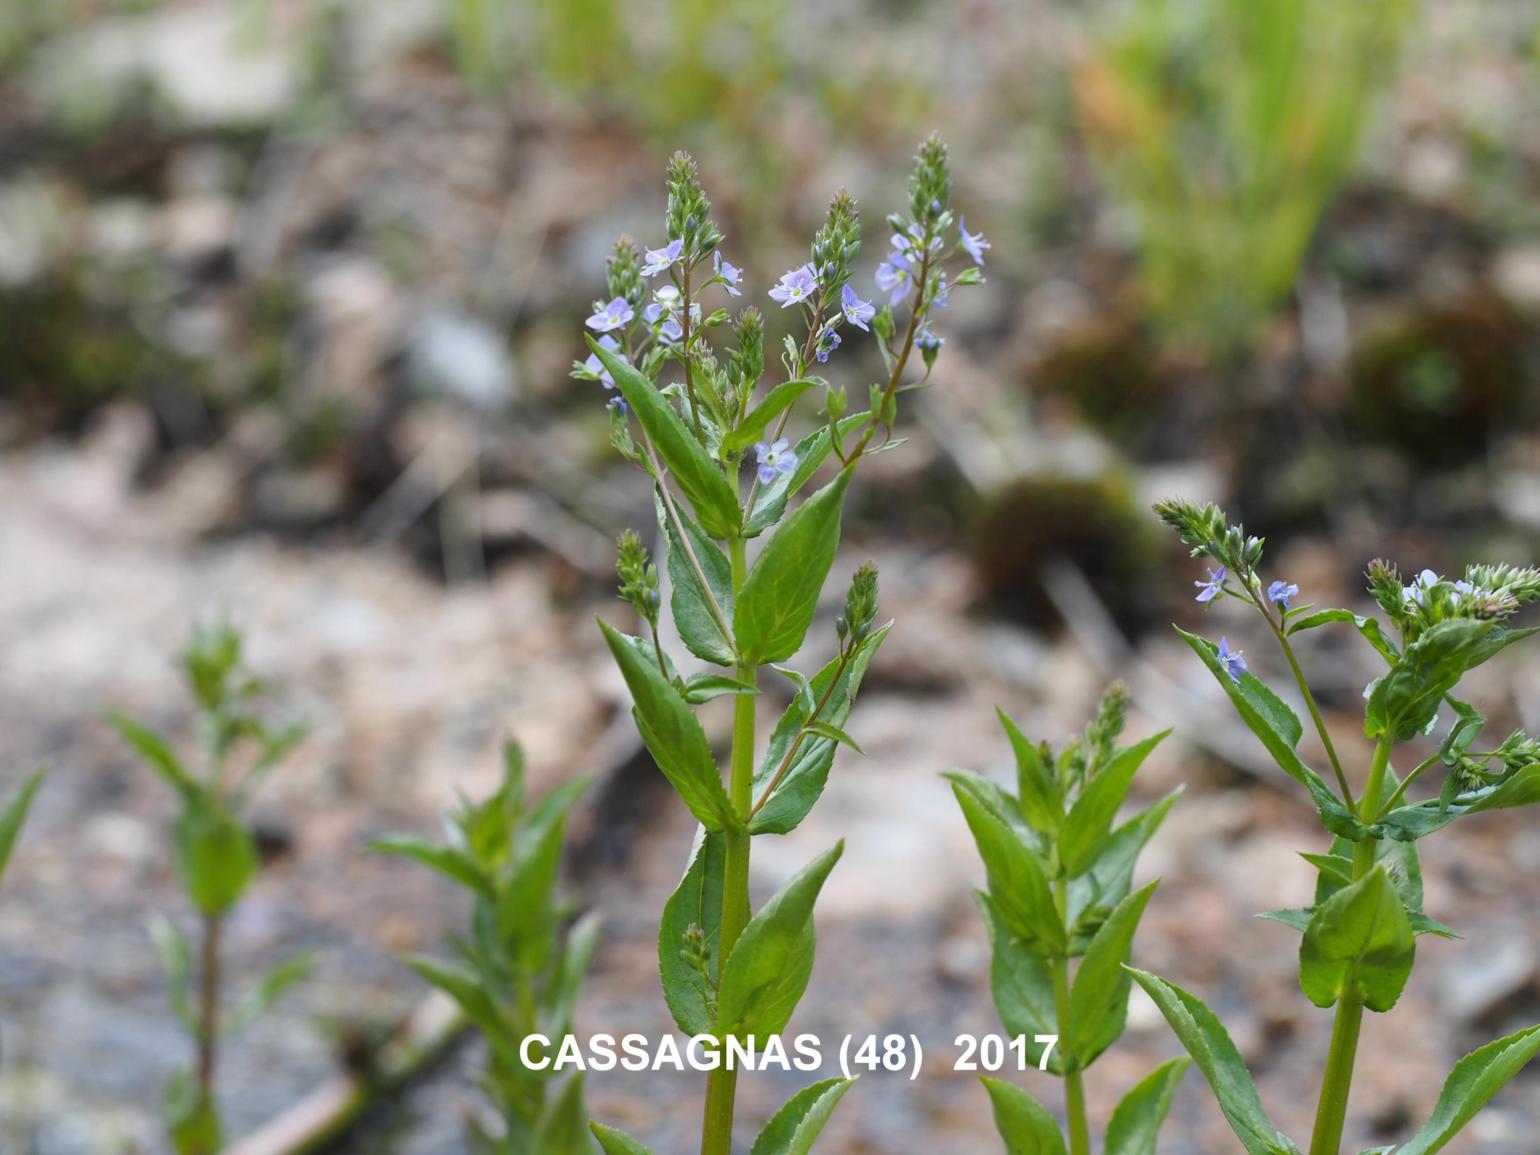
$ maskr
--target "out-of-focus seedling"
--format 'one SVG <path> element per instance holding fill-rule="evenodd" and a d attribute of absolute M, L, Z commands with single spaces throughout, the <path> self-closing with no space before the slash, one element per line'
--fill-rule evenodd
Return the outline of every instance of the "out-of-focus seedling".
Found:
<path fill-rule="evenodd" d="M 473 1119 L 470 1136 L 477 1155 L 581 1155 L 598 1149 L 589 1131 L 581 1075 L 565 1077 L 527 1065 L 521 1052 L 529 1035 L 558 1041 L 569 1033 L 574 1005 L 598 940 L 600 919 L 593 912 L 566 926 L 571 912 L 559 896 L 557 881 L 568 814 L 587 784 L 586 779 L 566 783 L 533 802 L 526 797 L 523 756 L 517 744 L 505 747 L 503 777 L 498 790 L 480 804 L 466 799 L 445 819 L 446 837 L 442 844 L 407 835 L 376 840 L 371 849 L 409 858 L 442 874 L 471 894 L 470 927 L 452 940 L 456 958 L 448 961 L 415 955 L 405 961 L 427 981 L 451 996 L 486 1039 L 488 1054 L 482 1086 L 499 1120 L 495 1129 Z M 542 1066 L 551 1057 L 539 1046 L 529 1057 Z"/>
<path fill-rule="evenodd" d="M 111 719 L 123 738 L 175 791 L 181 807 L 173 829 L 174 856 L 182 887 L 200 920 L 196 960 L 186 937 L 173 921 L 163 916 L 151 920 L 150 931 L 166 972 L 171 1007 L 195 1041 L 196 1057 L 192 1071 L 178 1074 L 166 1091 L 166 1120 L 177 1155 L 214 1155 L 223 1145 L 223 1127 L 215 1093 L 220 1042 L 264 1012 L 282 992 L 309 973 L 311 957 L 297 955 L 277 964 L 228 1014 L 224 1008 L 221 937 L 225 921 L 261 869 L 256 839 L 241 815 L 253 792 L 305 736 L 301 725 L 272 730 L 256 711 L 270 687 L 244 668 L 241 635 L 229 625 L 196 628 L 181 661 L 198 711 L 199 757 L 185 762 L 166 737 L 120 714 Z"/>
<path fill-rule="evenodd" d="M 0 879 L 4 876 L 11 855 L 33 799 L 42 781 L 44 771 L 38 770 L 33 773 L 0 811 Z"/>
<path fill-rule="evenodd" d="M 1178 798 L 1180 787 L 1118 825 L 1114 821 L 1145 758 L 1169 730 L 1122 748 L 1116 743 L 1126 724 L 1127 692 L 1118 684 L 1108 690 L 1084 735 L 1057 749 L 1030 741 L 1007 715 L 999 713 L 1017 763 L 1018 793 L 1013 794 L 978 774 L 959 772 L 948 775 L 987 870 L 988 888 L 977 895 L 992 945 L 991 988 L 1001 1020 L 1038 1067 L 1064 1080 L 1069 1155 L 1089 1155 L 1090 1145 L 1083 1072 L 1123 1033 L 1132 981 L 1125 968 L 1137 926 L 1157 883 L 1130 890 L 1136 859 Z M 1188 1060 L 1177 1059 L 1162 1065 L 1130 1091 L 1110 1118 L 1105 1155 L 1149 1155 Z M 1000 1134 L 1012 1155 L 1064 1155 L 1067 1145 L 1054 1118 L 1025 1090 L 1002 1080 L 984 1077 Z"/>

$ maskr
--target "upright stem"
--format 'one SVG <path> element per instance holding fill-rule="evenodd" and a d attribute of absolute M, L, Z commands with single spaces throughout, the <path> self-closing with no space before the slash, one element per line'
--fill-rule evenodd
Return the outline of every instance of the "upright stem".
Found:
<path fill-rule="evenodd" d="M 1286 633 L 1260 600 L 1253 597 L 1253 603 L 1269 624 L 1285 655 L 1321 742 L 1327 755 L 1345 802 L 1350 807 L 1354 806 L 1354 798 L 1333 743 L 1308 683 L 1297 660 Z"/>
<path fill-rule="evenodd" d="M 216 914 L 205 914 L 203 918 L 200 954 L 200 989 L 198 1019 L 197 1085 L 202 1099 L 208 1100 L 212 1098 L 217 1059 L 219 1016 L 220 958 L 219 944 L 223 916 Z"/>
<path fill-rule="evenodd" d="M 1339 1155 L 1364 1008 L 1361 1000 L 1353 993 L 1345 993 L 1338 1002 L 1330 1046 L 1323 1074 L 1321 1091 L 1309 1155 Z M 1377 816 L 1389 762 L 1392 742 L 1388 735 L 1378 741 L 1367 782 L 1359 804 L 1360 819 L 1367 824 Z M 1378 840 L 1366 837 L 1355 845 L 1353 872 L 1354 880 L 1365 877 L 1375 866 Z"/>
<path fill-rule="evenodd" d="M 750 838 L 746 825 L 753 805 L 752 787 L 755 738 L 755 694 L 735 694 L 729 786 L 728 794 L 739 824 L 725 832 L 726 850 L 723 879 L 723 902 L 717 954 L 719 973 L 750 916 L 749 882 Z M 700 1155 L 730 1155 L 737 1072 L 723 1067 L 711 1071 L 708 1078 Z M 741 589 L 747 574 L 746 543 L 740 536 L 730 540 L 732 582 L 735 594 Z M 753 688 L 757 677 L 757 666 L 741 663 L 736 669 L 737 680 Z"/>
<path fill-rule="evenodd" d="M 1051 965 L 1056 1018 L 1058 1024 L 1060 1053 L 1065 1065 L 1064 1081 L 1066 1106 L 1069 1128 L 1069 1155 L 1090 1155 L 1090 1141 L 1082 1073 L 1072 1067 L 1069 1043 L 1070 1025 L 1070 1002 L 1069 959 L 1063 955 L 1053 959 Z M 1067 883 L 1061 878 L 1055 881 L 1055 899 L 1061 921 L 1065 919 L 1067 912 Z"/>

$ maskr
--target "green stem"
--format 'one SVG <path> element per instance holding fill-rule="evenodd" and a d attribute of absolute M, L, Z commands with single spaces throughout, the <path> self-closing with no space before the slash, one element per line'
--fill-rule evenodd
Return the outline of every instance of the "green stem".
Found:
<path fill-rule="evenodd" d="M 200 982 L 198 1016 L 197 1086 L 202 1100 L 212 1101 L 218 1051 L 219 1019 L 219 991 L 221 983 L 220 946 L 222 915 L 206 913 L 203 918 L 200 952 Z"/>
<path fill-rule="evenodd" d="M 728 797 L 740 822 L 724 833 L 726 848 L 723 879 L 723 903 L 717 954 L 719 973 L 750 916 L 749 884 L 750 838 L 746 825 L 753 803 L 752 790 L 755 735 L 755 694 L 735 694 Z M 709 1073 L 702 1133 L 701 1155 L 730 1155 L 736 1086 L 736 1071 L 722 1067 Z M 730 541 L 732 580 L 735 594 L 741 589 L 747 574 L 746 543 L 737 536 Z M 756 683 L 757 667 L 741 663 L 737 668 L 737 680 L 751 687 Z"/>
<path fill-rule="evenodd" d="M 1338 1002 L 1331 1041 L 1324 1070 L 1321 1091 L 1309 1155 L 1339 1155 L 1364 1008 L 1361 999 L 1352 994 L 1344 994 Z M 1391 753 L 1391 739 L 1387 736 L 1379 739 L 1359 807 L 1360 819 L 1367 824 L 1377 816 Z M 1374 867 L 1377 856 L 1377 840 L 1366 837 L 1355 845 L 1353 874 L 1354 880 L 1365 877 Z"/>
<path fill-rule="evenodd" d="M 1085 1095 L 1081 1071 L 1074 1067 L 1071 1050 L 1069 961 L 1067 956 L 1056 956 L 1051 962 L 1056 1017 L 1060 1038 L 1058 1044 L 1064 1067 L 1065 1100 L 1069 1131 L 1069 1155 L 1091 1155 Z M 1067 913 L 1067 885 L 1063 877 L 1055 880 L 1055 899 L 1061 921 L 1065 920 Z"/>
<path fill-rule="evenodd" d="M 1332 740 L 1286 634 L 1258 598 L 1252 597 L 1253 603 L 1272 629 L 1285 655 L 1331 765 L 1345 803 L 1350 809 L 1355 806 L 1353 795 Z"/>

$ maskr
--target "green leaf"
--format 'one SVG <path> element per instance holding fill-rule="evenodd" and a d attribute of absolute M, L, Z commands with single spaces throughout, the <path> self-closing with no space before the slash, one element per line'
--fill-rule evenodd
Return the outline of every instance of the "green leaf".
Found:
<path fill-rule="evenodd" d="M 752 917 L 722 965 L 715 1030 L 717 1037 L 777 1034 L 784 1028 L 807 985 L 813 962 L 815 935 L 812 914 L 816 897 L 843 850 L 842 841 L 801 870 Z"/>
<path fill-rule="evenodd" d="M 832 1078 L 808 1086 L 792 1097 L 769 1121 L 754 1142 L 750 1155 L 807 1155 L 840 1100 L 854 1083 L 854 1079 Z"/>
<path fill-rule="evenodd" d="M 200 1090 L 195 1080 L 185 1073 L 177 1073 L 168 1084 L 164 1104 L 166 1120 L 173 1150 L 179 1155 L 208 1155 L 223 1148 L 223 1130 L 217 1106 L 212 1096 Z"/>
<path fill-rule="evenodd" d="M 584 1098 L 583 1075 L 577 1074 L 566 1079 L 555 1096 L 547 1099 L 536 1126 L 532 1155 L 586 1155 L 597 1150 L 595 1139 L 588 1126 Z"/>
<path fill-rule="evenodd" d="M 1317 868 L 1323 880 L 1330 879 L 1341 885 L 1349 885 L 1352 881 L 1353 862 L 1351 858 L 1329 855 L 1300 852 L 1300 857 Z"/>
<path fill-rule="evenodd" d="M 147 929 L 159 957 L 167 982 L 168 1001 L 176 1017 L 191 1030 L 195 1023 L 190 1000 L 192 968 L 190 949 L 184 935 L 169 919 L 157 913 L 151 916 L 147 923 Z"/>
<path fill-rule="evenodd" d="M 693 676 L 686 681 L 683 695 L 687 703 L 697 705 L 724 695 L 757 695 L 760 691 L 755 687 L 726 676 L 701 673 Z"/>
<path fill-rule="evenodd" d="M 1092 939 L 1074 979 L 1066 1022 L 1060 1025 L 1061 1043 L 1072 1056 L 1074 1068 L 1084 1069 L 1121 1035 L 1126 1022 L 1127 1007 L 1132 981 L 1124 966 L 1129 958 L 1133 937 L 1143 912 L 1158 883 L 1152 882 L 1119 903 Z"/>
<path fill-rule="evenodd" d="M 1540 762 L 1512 772 L 1497 784 L 1459 795 L 1445 806 L 1437 798 L 1399 807 L 1386 815 L 1372 828 L 1376 836 L 1411 842 L 1439 829 L 1460 817 L 1488 811 L 1520 807 L 1540 803 Z"/>
<path fill-rule="evenodd" d="M 33 799 L 42 781 L 43 772 L 40 768 L 27 778 L 20 789 L 0 813 L 0 878 L 4 874 L 21 829 Z"/>
<path fill-rule="evenodd" d="M 1443 696 L 1454 688 L 1466 671 L 1488 657 L 1488 637 L 1496 626 L 1493 622 L 1456 619 L 1437 623 L 1407 647 L 1390 671 L 1375 683 L 1366 706 L 1364 731 L 1371 738 L 1389 735 L 1402 742 L 1422 734 L 1433 720 Z"/>
<path fill-rule="evenodd" d="M 891 630 L 891 622 L 870 634 L 846 663 L 834 658 L 808 682 L 808 694 L 801 693 L 788 707 L 772 733 L 763 760 L 754 777 L 753 792 L 757 800 L 762 795 L 795 744 L 796 748 L 775 790 L 749 822 L 750 833 L 788 833 L 801 822 L 821 794 L 834 760 L 837 741 L 817 733 L 802 734 L 802 725 L 808 714 L 807 699 L 817 702 L 827 693 L 829 698 L 818 718 L 833 727 L 844 727 L 865 674 L 877 650 Z"/>
<path fill-rule="evenodd" d="M 1071 809 L 1061 831 L 1059 846 L 1060 860 L 1067 877 L 1075 877 L 1087 870 L 1105 842 L 1117 811 L 1126 797 L 1135 774 L 1147 756 L 1171 731 L 1167 730 L 1120 751 L 1092 777 Z"/>
<path fill-rule="evenodd" d="M 427 982 L 449 995 L 484 1033 L 495 1039 L 503 1033 L 504 1026 L 495 1004 L 475 973 L 461 963 L 447 962 L 418 955 L 404 957 L 403 962 Z"/>
<path fill-rule="evenodd" d="M 723 438 L 723 452 L 739 452 L 759 440 L 772 421 L 789 408 L 801 395 L 814 386 L 822 383 L 815 379 L 795 379 L 778 384 L 751 410 L 740 424 Z"/>
<path fill-rule="evenodd" d="M 1243 674 L 1239 681 L 1232 679 L 1218 660 L 1216 647 L 1212 643 L 1178 628 L 1178 632 L 1211 671 L 1241 717 L 1284 771 L 1307 788 L 1326 828 L 1331 832 L 1357 841 L 1364 837 L 1364 827 L 1315 771 L 1302 762 L 1294 749 L 1302 736 L 1302 726 L 1293 711 L 1267 687 L 1250 673 Z"/>
<path fill-rule="evenodd" d="M 514 962 L 525 974 L 537 974 L 544 971 L 555 943 L 557 913 L 553 901 L 565 833 L 565 809 L 553 814 L 548 822 L 526 824 L 515 843 L 515 857 L 506 883 L 499 887 L 495 909 L 496 925 L 502 940 L 514 943 Z"/>
<path fill-rule="evenodd" d="M 1155 1155 L 1158 1132 L 1168 1112 L 1178 1084 L 1191 1063 L 1187 1058 L 1176 1058 L 1162 1065 L 1129 1091 L 1114 1111 L 1107 1130 L 1106 1155 Z"/>
<path fill-rule="evenodd" d="M 268 1010 L 286 990 L 309 976 L 315 965 L 315 955 L 305 952 L 286 959 L 269 970 L 254 989 L 243 998 L 233 1013 L 227 1030 L 232 1033 L 237 1032 Z"/>
<path fill-rule="evenodd" d="M 1285 631 L 1289 636 L 1330 623 L 1339 622 L 1351 622 L 1389 664 L 1393 665 L 1400 654 L 1393 641 L 1385 633 L 1377 620 L 1340 609 L 1327 609 L 1293 620 Z"/>
<path fill-rule="evenodd" d="M 1006 929 L 1017 937 L 1041 943 L 1049 952 L 1062 952 L 1066 944 L 1065 929 L 1057 911 L 1046 873 L 1034 854 L 1001 819 L 984 807 L 977 797 L 955 780 L 953 790 L 974 838 L 988 875 L 990 895 Z"/>
<path fill-rule="evenodd" d="M 691 1036 L 711 1034 L 715 1018 L 716 991 L 701 973 L 681 957 L 685 933 L 692 925 L 701 927 L 710 953 L 709 972 L 714 983 L 719 972 L 719 943 L 726 845 L 724 835 L 700 831 L 689 866 L 678 887 L 666 903 L 659 930 L 658 951 L 660 974 L 666 1001 L 680 1030 Z"/>
<path fill-rule="evenodd" d="M 1020 809 L 1025 819 L 1033 828 L 1048 834 L 1058 830 L 1064 818 L 1063 803 L 1053 768 L 1046 764 L 1038 747 L 1027 738 L 1008 715 L 997 706 L 996 712 L 1009 740 L 1016 761 Z"/>
<path fill-rule="evenodd" d="M 683 698 L 636 646 L 636 639 L 622 635 L 600 620 L 599 625 L 634 698 L 633 715 L 644 742 L 659 767 L 696 818 L 709 830 L 722 830 L 737 823 L 704 731 Z"/>
<path fill-rule="evenodd" d="M 617 387 L 646 433 L 663 462 L 694 509 L 701 526 L 714 537 L 727 538 L 738 531 L 741 516 L 735 488 L 682 419 L 654 385 L 635 368 L 588 335 L 589 346 L 614 379 Z"/>
<path fill-rule="evenodd" d="M 120 713 L 110 715 L 110 722 L 128 744 L 184 798 L 189 798 L 201 792 L 202 788 L 191 776 L 164 737 Z"/>
<path fill-rule="evenodd" d="M 587 975 L 602 932 L 602 918 L 595 910 L 582 915 L 566 933 L 552 979 L 544 991 L 545 1032 L 551 1039 L 570 1033 L 572 1016 L 581 986 Z"/>
<path fill-rule="evenodd" d="M 1468 1054 L 1456 1064 L 1446 1082 L 1430 1119 L 1396 1155 L 1432 1155 L 1443 1148 L 1540 1050 L 1540 1025 L 1509 1035 Z"/>
<path fill-rule="evenodd" d="M 829 425 L 825 425 L 799 441 L 793 451 L 798 465 L 788 474 L 780 474 L 770 485 L 759 488 L 744 528 L 745 538 L 755 537 L 779 521 L 790 496 L 796 493 L 811 479 L 833 448 Z M 862 413 L 842 419 L 839 423 L 841 436 L 866 424 L 870 415 Z"/>
<path fill-rule="evenodd" d="M 847 469 L 806 501 L 778 528 L 749 572 L 734 606 L 733 627 L 742 661 L 757 664 L 782 661 L 799 651 L 816 610 L 818 598 L 829 573 L 839 544 L 841 507 L 852 473 Z"/>
<path fill-rule="evenodd" d="M 981 1080 L 990 1097 L 997 1129 L 1009 1155 L 1064 1155 L 1065 1145 L 1056 1120 L 1026 1091 L 1009 1083 L 985 1076 Z"/>
<path fill-rule="evenodd" d="M 618 1130 L 593 1122 L 590 1127 L 606 1155 L 652 1155 L 651 1151 L 643 1144 Z"/>
<path fill-rule="evenodd" d="M 1299 947 L 1301 987 L 1308 998 L 1319 1007 L 1330 1007 L 1348 993 L 1360 998 L 1369 1009 L 1383 1013 L 1396 1003 L 1410 974 L 1415 955 L 1415 939 L 1400 898 L 1382 866 L 1372 871 L 1318 905 Z"/>
<path fill-rule="evenodd" d="M 221 914 L 241 897 L 259 869 L 259 856 L 251 832 L 221 805 L 200 795 L 189 800 L 174 827 L 177 859 L 185 890 L 196 907 L 205 914 Z"/>
<path fill-rule="evenodd" d="M 397 835 L 380 838 L 369 843 L 368 849 L 372 852 L 408 858 L 442 874 L 464 887 L 487 897 L 493 894 L 491 882 L 472 858 L 462 850 L 410 835 Z"/>
<path fill-rule="evenodd" d="M 1035 1042 L 1037 1036 L 1059 1034 L 1052 975 L 1047 962 L 1033 944 L 1013 936 L 1006 930 L 987 895 L 978 892 L 978 899 L 991 943 L 991 991 L 1000 1019 L 1011 1036 L 1023 1038 L 1030 1063 L 1041 1064 L 1043 1053 L 1051 1044 Z M 1048 1056 L 1047 1070 L 1056 1075 L 1064 1074 L 1063 1047 L 1054 1044 Z"/>
<path fill-rule="evenodd" d="M 681 640 L 690 652 L 703 660 L 721 666 L 736 665 L 736 654 L 726 626 L 732 619 L 734 600 L 730 562 L 719 547 L 691 520 L 681 513 L 676 521 L 660 498 L 656 502 L 659 523 L 665 527 L 668 541 L 667 566 L 671 586 L 670 605 Z M 686 541 L 700 569 L 699 575 L 685 548 Z"/>
<path fill-rule="evenodd" d="M 1132 976 L 1152 998 L 1207 1079 L 1230 1126 L 1249 1155 L 1297 1155 L 1298 1148 L 1278 1132 L 1268 1118 L 1246 1064 L 1218 1018 L 1198 998 L 1152 974 L 1129 967 Z"/>
<path fill-rule="evenodd" d="M 820 721 L 815 721 L 807 724 L 806 729 L 808 733 L 826 738 L 839 744 L 844 745 L 858 753 L 864 755 L 864 751 L 850 736 L 836 726 Z"/>
<path fill-rule="evenodd" d="M 1113 831 L 1100 851 L 1089 871 L 1069 883 L 1066 921 L 1076 931 L 1070 945 L 1071 954 L 1083 952 L 1084 946 L 1078 942 L 1081 924 L 1093 910 L 1117 905 L 1129 892 L 1138 855 L 1160 826 L 1184 790 L 1179 786 Z"/>

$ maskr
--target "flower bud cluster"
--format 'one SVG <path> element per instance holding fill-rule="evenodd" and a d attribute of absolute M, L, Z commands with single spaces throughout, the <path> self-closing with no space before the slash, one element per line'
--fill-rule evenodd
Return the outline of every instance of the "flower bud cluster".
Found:
<path fill-rule="evenodd" d="M 842 647 L 848 650 L 855 650 L 867 638 L 876 616 L 878 589 L 878 570 L 872 562 L 866 562 L 855 573 L 848 591 L 843 613 L 836 619 L 836 631 Z"/>
<path fill-rule="evenodd" d="M 656 629 L 661 604 L 658 567 L 649 561 L 648 553 L 635 532 L 627 529 L 618 540 L 617 574 L 620 580 L 619 597 L 630 603 L 640 617 Z"/>
<path fill-rule="evenodd" d="M 701 186 L 697 165 L 688 153 L 677 151 L 671 156 L 667 172 L 667 190 L 666 235 L 670 242 L 682 240 L 687 267 L 716 248 L 724 236 L 709 216 L 711 205 Z"/>

